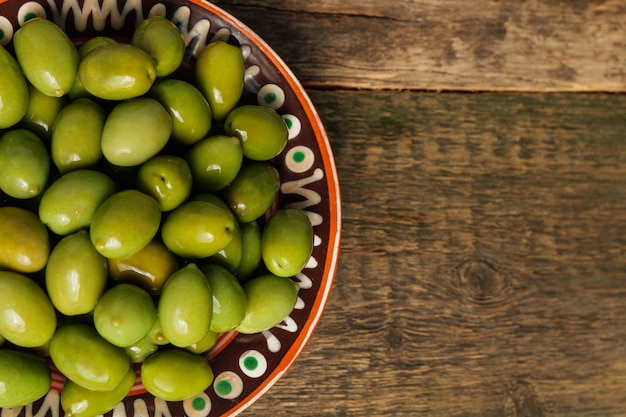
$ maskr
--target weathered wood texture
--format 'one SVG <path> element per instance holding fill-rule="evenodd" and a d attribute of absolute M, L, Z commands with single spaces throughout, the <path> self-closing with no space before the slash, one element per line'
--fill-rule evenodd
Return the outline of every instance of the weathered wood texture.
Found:
<path fill-rule="evenodd" d="M 626 411 L 626 145 L 626 95 L 553 95 L 378 93 L 314 91 L 312 97 L 326 124 L 334 148 L 342 189 L 344 227 L 339 271 L 329 303 L 313 338 L 293 367 L 270 391 L 242 415 L 249 416 L 431 416 L 462 417 L 623 416 Z"/>
<path fill-rule="evenodd" d="M 626 2 L 622 0 L 523 0 L 501 1 L 433 0 L 361 1 L 329 0 L 220 0 L 215 3 L 236 16 L 263 37 L 287 62 L 307 87 L 332 87 L 485 91 L 626 91 Z"/>

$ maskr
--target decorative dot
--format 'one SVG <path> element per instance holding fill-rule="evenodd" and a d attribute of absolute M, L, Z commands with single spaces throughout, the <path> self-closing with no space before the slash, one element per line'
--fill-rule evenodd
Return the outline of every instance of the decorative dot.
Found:
<path fill-rule="evenodd" d="M 299 135 L 301 131 L 301 123 L 299 119 L 295 116 L 290 114 L 283 114 L 282 117 L 288 129 L 288 138 L 289 140 L 293 139 Z"/>
<path fill-rule="evenodd" d="M 183 406 L 186 416 L 191 417 L 206 417 L 210 412 L 212 408 L 211 400 L 206 393 L 201 393 L 198 395 L 184 400 Z"/>
<path fill-rule="evenodd" d="M 203 398 L 199 397 L 195 397 L 197 398 L 193 398 L 192 402 L 192 406 L 194 410 L 203 410 L 206 406 L 206 402 Z"/>
<path fill-rule="evenodd" d="M 267 359 L 259 352 L 255 350 L 248 350 L 241 355 L 239 361 L 240 368 L 245 375 L 252 378 L 257 378 L 262 376 L 266 372 L 268 364 L 267 363 Z"/>
<path fill-rule="evenodd" d="M 46 18 L 47 16 L 45 11 L 42 5 L 34 1 L 30 1 L 21 6 L 18 12 L 18 22 L 22 25 L 26 22 L 36 17 Z"/>
<path fill-rule="evenodd" d="M 238 375 L 231 371 L 224 371 L 215 378 L 214 382 L 213 387 L 217 395 L 225 399 L 234 399 L 241 395 L 243 391 L 243 383 L 242 379 Z"/>
<path fill-rule="evenodd" d="M 260 88 L 257 94 L 257 101 L 259 105 L 265 106 L 270 108 L 276 110 L 283 106 L 285 99 L 285 93 L 278 85 L 274 84 L 266 84 Z"/>
<path fill-rule="evenodd" d="M 288 168 L 293 172 L 298 173 L 302 173 L 308 171 L 313 165 L 315 161 L 315 156 L 312 150 L 305 146 L 295 146 L 287 152 L 285 158 L 285 162 Z"/>
<path fill-rule="evenodd" d="M 13 28 L 11 23 L 5 16 L 0 16 L 0 45 L 7 45 L 11 40 L 13 33 Z"/>

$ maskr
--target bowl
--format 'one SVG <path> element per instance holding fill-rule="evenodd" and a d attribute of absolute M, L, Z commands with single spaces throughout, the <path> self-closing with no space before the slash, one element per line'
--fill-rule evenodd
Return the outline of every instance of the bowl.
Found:
<path fill-rule="evenodd" d="M 245 59 L 245 90 L 242 101 L 270 107 L 281 115 L 289 130 L 289 139 L 283 152 L 273 160 L 281 176 L 281 187 L 275 207 L 294 207 L 304 210 L 313 224 L 314 244 L 312 255 L 302 272 L 293 277 L 300 287 L 297 304 L 293 312 L 274 328 L 257 334 L 247 335 L 231 332 L 223 334 L 208 355 L 215 377 L 211 386 L 200 395 L 177 402 L 167 402 L 153 397 L 145 391 L 137 369 L 137 380 L 129 395 L 108 414 L 119 416 L 231 416 L 239 414 L 272 387 L 300 355 L 312 335 L 325 307 L 335 276 L 339 253 L 341 218 L 339 184 L 331 147 L 321 120 L 305 90 L 285 63 L 270 46 L 238 19 L 213 4 L 198 0 L 164 0 L 160 2 L 135 0 L 33 0 L 0 0 L 0 44 L 9 45 L 13 35 L 22 24 L 33 17 L 41 17 L 55 22 L 78 44 L 93 36 L 103 35 L 129 40 L 133 30 L 145 18 L 154 15 L 165 16 L 176 24 L 184 34 L 186 43 L 185 68 L 193 68 L 195 58 L 206 44 L 216 40 L 222 40 L 240 46 Z M 52 383 L 50 391 L 38 401 L 22 407 L 0 410 L 3 416 L 64 415 L 59 398 L 66 378 L 52 366 Z"/>

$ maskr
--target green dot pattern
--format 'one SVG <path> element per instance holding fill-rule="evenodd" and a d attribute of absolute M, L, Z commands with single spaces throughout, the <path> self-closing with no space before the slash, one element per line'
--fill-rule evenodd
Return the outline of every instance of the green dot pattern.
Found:
<path fill-rule="evenodd" d="M 205 409 L 206 407 L 206 402 L 203 398 L 199 397 L 197 397 L 192 400 L 192 406 L 194 410 L 201 411 Z"/>
<path fill-rule="evenodd" d="M 222 380 L 217 383 L 215 388 L 218 394 L 224 395 L 228 395 L 232 390 L 233 388 L 230 382 L 225 380 Z"/>
<path fill-rule="evenodd" d="M 254 370 L 258 368 L 259 363 L 258 359 L 252 356 L 249 356 L 244 359 L 243 363 L 245 368 L 249 370 Z"/>

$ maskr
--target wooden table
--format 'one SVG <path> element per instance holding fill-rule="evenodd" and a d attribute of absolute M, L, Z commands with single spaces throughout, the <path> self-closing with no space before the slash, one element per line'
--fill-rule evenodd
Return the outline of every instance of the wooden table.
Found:
<path fill-rule="evenodd" d="M 343 199 L 343 237 L 339 270 L 326 310 L 310 343 L 288 373 L 261 399 L 244 412 L 243 416 L 626 416 L 626 56 L 626 2 L 622 0 L 513 0 L 509 1 L 427 0 L 397 0 L 393 2 L 366 0 L 225 0 L 215 2 L 250 26 L 281 55 L 307 89 L 326 126 L 334 150 Z"/>

